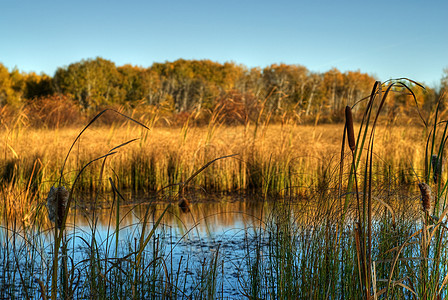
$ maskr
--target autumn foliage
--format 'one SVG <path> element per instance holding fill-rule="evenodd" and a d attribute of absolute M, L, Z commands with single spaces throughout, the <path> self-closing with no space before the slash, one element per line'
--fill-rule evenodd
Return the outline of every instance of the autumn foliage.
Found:
<path fill-rule="evenodd" d="M 213 111 L 220 109 L 223 121 L 228 124 L 244 124 L 255 121 L 260 113 L 269 114 L 272 120 L 279 120 L 287 114 L 293 114 L 299 122 L 339 122 L 343 120 L 343 111 L 346 105 L 350 105 L 370 94 L 370 89 L 375 80 L 372 76 L 358 71 L 341 72 L 334 68 L 324 73 L 313 72 L 300 65 L 274 64 L 264 68 L 251 68 L 231 62 L 221 63 L 205 60 L 178 60 L 173 62 L 155 63 L 147 68 L 129 65 L 117 66 L 111 61 L 98 57 L 58 68 L 53 77 L 44 74 L 22 73 L 15 69 L 10 71 L 0 63 L 0 111 L 3 123 L 12 121 L 25 112 L 26 116 L 22 121 L 34 126 L 58 127 L 74 124 L 105 107 L 113 107 L 132 112 L 157 110 L 167 124 L 177 124 L 196 117 L 198 122 L 213 115 Z M 393 120 L 399 115 L 416 116 L 415 105 L 409 105 L 410 97 L 397 94 L 394 98 L 396 105 L 392 105 L 386 113 Z M 436 91 L 428 89 L 418 97 L 420 109 L 430 108 L 439 96 Z M 357 106 L 353 113 L 364 110 L 362 106 Z"/>

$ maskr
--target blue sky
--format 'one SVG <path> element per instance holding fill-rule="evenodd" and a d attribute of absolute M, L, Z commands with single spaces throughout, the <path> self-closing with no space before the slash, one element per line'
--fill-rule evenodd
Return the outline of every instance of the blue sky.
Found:
<path fill-rule="evenodd" d="M 383 81 L 391 78 L 408 77 L 434 87 L 439 84 L 444 68 L 448 67 L 448 1 L 368 1 L 364 0 L 352 1 L 288 1 L 284 0 L 268 1 L 236 0 L 116 1 L 50 1 L 0 0 L 0 62 L 10 69 L 17 67 L 20 71 L 53 74 L 57 68 L 80 60 L 98 56 L 114 61 L 117 65 L 130 64 L 148 67 L 154 62 L 172 61 L 179 58 L 190 59 L 209 59 L 220 62 L 232 61 L 251 67 L 263 67 L 275 63 L 300 64 L 312 71 L 323 72 L 335 67 L 342 71 L 357 70 L 370 74 Z"/>

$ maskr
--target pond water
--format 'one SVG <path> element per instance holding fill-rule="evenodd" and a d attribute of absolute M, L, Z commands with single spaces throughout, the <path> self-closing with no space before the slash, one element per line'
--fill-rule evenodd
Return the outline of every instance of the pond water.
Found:
<path fill-rule="evenodd" d="M 162 259 L 171 276 L 176 276 L 176 281 L 182 283 L 184 295 L 191 296 L 198 292 L 201 277 L 206 276 L 204 270 L 209 269 L 214 259 L 217 267 L 215 294 L 220 298 L 239 298 L 244 291 L 242 282 L 246 279 L 246 261 L 250 244 L 256 242 L 261 243 L 261 230 L 265 225 L 265 221 L 272 209 L 273 202 L 252 200 L 235 197 L 215 197 L 211 199 L 199 199 L 190 204 L 187 212 L 178 206 L 178 202 L 153 202 L 129 205 L 121 205 L 117 212 L 117 207 L 99 209 L 95 211 L 83 209 L 72 209 L 68 217 L 66 230 L 67 254 L 75 268 L 86 264 L 92 249 L 92 245 L 96 245 L 96 251 L 102 259 L 106 258 L 111 260 L 122 257 L 127 257 L 132 260 L 138 251 L 143 224 L 147 216 L 146 237 L 166 209 L 166 211 L 153 236 L 144 251 L 148 256 L 149 261 L 157 257 Z M 53 253 L 53 230 L 45 229 L 32 232 L 16 228 L 12 230 L 0 230 L 0 237 L 4 244 L 0 251 L 5 262 L 7 257 L 14 261 L 13 255 L 20 259 L 19 266 L 10 269 L 16 274 L 18 269 L 22 269 L 28 280 L 26 284 L 38 291 L 37 285 L 39 281 L 48 283 L 49 272 Z M 4 268 L 0 275 L 0 284 L 5 291 L 11 279 L 15 278 L 17 287 L 24 286 L 19 276 L 8 274 L 8 268 Z M 24 296 L 19 287 L 15 297 Z M 33 257 L 33 266 L 28 265 L 27 259 Z M 86 279 L 79 277 L 79 285 L 84 284 Z"/>
<path fill-rule="evenodd" d="M 219 271 L 218 275 L 220 284 L 217 288 L 218 297 L 237 298 L 242 295 L 242 287 L 240 283 L 244 274 L 248 245 L 258 238 L 267 216 L 272 208 L 272 202 L 257 201 L 224 197 L 218 200 L 214 199 L 210 201 L 203 199 L 190 204 L 187 212 L 180 208 L 176 203 L 172 203 L 169 208 L 167 203 L 156 203 L 124 206 L 120 208 L 118 219 L 120 231 L 118 235 L 119 245 L 119 256 L 124 255 L 137 246 L 145 216 L 148 215 L 148 222 L 147 235 L 166 208 L 167 210 L 156 230 L 152 241 L 160 247 L 159 254 L 174 273 L 181 272 L 179 282 L 186 281 L 186 292 L 194 292 L 198 283 L 194 281 L 194 276 L 202 276 L 198 270 L 203 268 L 216 258 Z M 79 212 L 69 217 L 68 224 L 72 229 L 68 231 L 68 235 L 77 238 L 79 245 L 75 242 L 73 246 L 86 255 L 80 255 L 79 259 L 86 259 L 89 247 L 83 240 L 90 241 L 94 231 L 97 244 L 105 251 L 114 252 L 116 234 L 117 214 L 115 210 L 103 209 L 96 215 L 97 223 L 95 227 L 92 222 L 95 217 L 90 213 L 84 215 Z M 155 245 L 148 245 L 149 253 Z M 189 265 L 186 271 L 186 264 L 187 260 Z M 184 278 L 190 274 L 190 279 Z M 180 263 L 184 266 L 179 268 Z"/>
<path fill-rule="evenodd" d="M 310 290 L 319 290 L 321 281 L 325 283 L 325 276 L 321 276 L 320 264 L 325 264 L 325 260 L 321 261 L 325 249 L 333 249 L 339 220 L 336 204 L 323 201 L 310 202 L 296 199 L 289 201 L 253 199 L 239 196 L 211 196 L 198 198 L 191 202 L 187 210 L 181 208 L 176 201 L 146 201 L 142 203 L 116 206 L 104 204 L 96 210 L 78 206 L 71 210 L 67 220 L 65 243 L 67 255 L 61 250 L 59 262 L 67 257 L 69 269 L 75 270 L 71 278 L 77 288 L 73 298 L 84 299 L 91 290 L 91 280 L 104 277 L 111 289 L 106 294 L 119 290 L 121 282 L 127 291 L 131 290 L 133 272 L 139 253 L 139 249 L 144 249 L 142 253 L 142 273 L 144 284 L 156 283 L 160 288 L 150 295 L 166 292 L 166 286 L 174 286 L 181 291 L 172 298 L 177 299 L 210 298 L 210 293 L 217 299 L 242 299 L 250 292 L 253 272 L 259 270 L 263 272 L 260 283 L 264 284 L 261 298 L 270 297 L 272 291 L 283 288 L 277 278 L 286 274 L 279 265 L 287 262 L 284 258 L 290 255 L 292 266 L 285 263 L 284 268 L 292 267 L 295 275 L 289 279 L 303 287 L 315 284 Z M 54 254 L 54 233 L 46 215 L 28 227 L 11 222 L 0 227 L 0 299 L 21 298 L 41 298 L 40 285 L 51 288 L 51 273 Z M 340 277 L 355 276 L 353 229 L 354 216 L 348 214 L 346 220 L 347 226 L 339 237 L 346 252 L 342 252 L 341 261 L 345 263 Z M 373 250 L 388 241 L 387 230 L 391 229 L 391 234 L 395 234 L 389 212 L 377 202 L 374 216 L 374 232 L 386 232 L 373 238 Z M 415 220 L 396 211 L 396 218 L 403 218 L 399 222 L 404 237 L 411 235 L 419 225 Z M 97 276 L 91 269 L 92 256 L 98 262 L 101 270 Z M 347 284 L 347 293 L 343 288 L 337 291 L 350 296 L 351 285 Z M 145 245 L 145 240 L 155 227 L 154 233 Z M 411 212 L 409 203 L 405 206 L 407 212 Z M 284 219 L 292 220 L 291 226 Z M 298 280 L 295 276 L 304 276 Z"/>

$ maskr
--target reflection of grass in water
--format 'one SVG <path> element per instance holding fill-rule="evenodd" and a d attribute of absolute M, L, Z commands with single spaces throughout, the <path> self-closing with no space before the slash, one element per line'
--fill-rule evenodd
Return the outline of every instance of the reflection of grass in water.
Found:
<path fill-rule="evenodd" d="M 187 298 L 209 298 L 209 295 L 218 293 L 218 282 L 221 282 L 222 275 L 219 246 L 214 251 L 199 257 L 186 252 L 182 258 L 170 255 L 179 245 L 173 245 L 169 239 L 170 226 L 159 224 L 156 233 L 150 236 L 148 232 L 157 226 L 156 222 L 162 212 L 160 209 L 152 210 L 156 206 L 150 205 L 141 208 L 136 206 L 128 210 L 128 216 L 140 208 L 140 213 L 135 216 L 131 224 L 122 213 L 110 216 L 123 221 L 124 228 L 120 224 L 118 232 L 112 221 L 106 231 L 107 240 L 104 236 L 105 230 L 95 226 L 94 215 L 89 214 L 88 223 L 78 223 L 73 215 L 68 219 L 66 240 L 62 241 L 63 249 L 61 250 L 60 265 L 64 266 L 63 254 L 68 256 L 67 266 L 61 269 L 59 293 L 79 298 L 112 296 L 118 298 L 150 298 L 159 299 L 164 295 L 172 299 Z M 6 297 L 16 291 L 22 293 L 26 292 L 33 297 L 40 297 L 42 292 L 39 286 L 40 281 L 48 294 L 51 290 L 50 285 L 52 248 L 49 242 L 54 239 L 51 231 L 39 232 L 40 224 L 35 223 L 21 229 L 11 228 L 12 232 L 29 238 L 10 244 L 11 253 L 8 258 L 2 250 L 2 259 L 11 258 L 13 254 L 17 256 L 17 265 L 12 261 L 2 260 L 3 263 L 13 267 L 2 269 L 11 271 L 10 275 L 20 271 L 26 274 L 33 272 L 33 276 L 24 277 L 30 280 L 22 283 L 17 277 L 12 286 L 4 285 L 5 289 L 0 291 L 1 295 Z M 142 231 L 146 216 L 148 220 L 146 234 Z M 193 228 L 189 235 L 198 236 Z M 207 218 L 202 217 L 199 221 L 204 224 Z M 119 245 L 115 243 L 120 235 Z M 171 213 L 177 213 L 174 208 Z M 174 239 L 174 243 L 180 242 Z"/>

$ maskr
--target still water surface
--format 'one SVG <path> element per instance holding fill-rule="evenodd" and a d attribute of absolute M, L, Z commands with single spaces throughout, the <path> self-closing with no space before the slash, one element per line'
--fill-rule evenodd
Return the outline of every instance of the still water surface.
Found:
<path fill-rule="evenodd" d="M 127 257 L 128 262 L 135 258 L 146 215 L 147 221 L 145 236 L 150 232 L 165 209 L 167 209 L 153 237 L 145 248 L 146 264 L 150 264 L 154 257 L 161 257 L 170 274 L 177 276 L 186 295 L 194 296 L 199 289 L 201 273 L 215 259 L 217 266 L 216 295 L 220 298 L 236 299 L 241 297 L 247 270 L 246 263 L 249 249 L 254 241 L 262 244 L 261 233 L 265 225 L 265 221 L 272 209 L 273 202 L 228 196 L 197 199 L 190 204 L 188 212 L 184 212 L 176 202 L 156 202 L 152 201 L 141 204 L 124 205 L 111 207 L 104 206 L 97 210 L 76 208 L 71 210 L 67 220 L 66 234 L 67 252 L 71 266 L 79 270 L 80 274 L 88 274 L 89 258 L 93 248 L 101 262 Z M 0 253 L 3 263 L 0 272 L 0 295 L 8 297 L 25 297 L 23 285 L 28 288 L 28 296 L 40 298 L 38 281 L 50 284 L 52 260 L 54 249 L 54 235 L 45 214 L 43 225 L 15 227 L 15 222 L 0 225 L 0 238 L 2 243 Z M 78 287 L 87 284 L 85 276 L 80 276 Z M 22 277 L 18 276 L 19 269 Z"/>
<path fill-rule="evenodd" d="M 157 228 L 155 235 L 160 253 L 168 267 L 174 273 L 180 273 L 180 282 L 187 281 L 186 292 L 194 292 L 197 287 L 198 282 L 194 279 L 205 265 L 209 265 L 213 257 L 218 257 L 218 268 L 217 293 L 219 297 L 230 298 L 237 298 L 241 296 L 244 288 L 242 283 L 246 278 L 247 269 L 246 265 L 248 253 L 252 243 L 261 242 L 261 229 L 265 227 L 265 222 L 272 210 L 274 203 L 269 201 L 260 201 L 227 197 L 222 197 L 218 199 L 204 199 L 196 201 L 190 204 L 188 212 L 184 212 L 176 203 L 171 203 Z M 147 215 L 149 223 L 146 235 L 150 231 L 162 213 L 167 207 L 169 203 L 151 203 L 147 204 L 120 206 L 118 217 L 116 208 L 109 209 L 103 208 L 95 215 L 90 211 L 76 210 L 68 217 L 68 227 L 69 247 L 74 248 L 75 263 L 88 258 L 92 237 L 94 235 L 101 253 L 109 252 L 108 257 L 114 256 L 118 248 L 118 257 L 125 255 L 136 249 L 145 215 Z M 117 235 L 116 230 L 117 221 L 120 229 Z M 116 247 L 116 236 L 120 244 Z M 146 247 L 151 251 L 153 244 Z M 189 267 L 185 268 L 187 260 Z M 179 268 L 180 263 L 183 267 Z"/>

